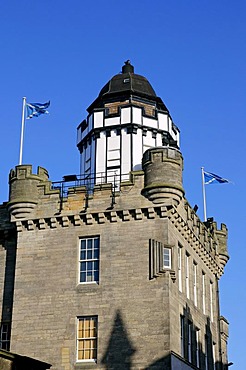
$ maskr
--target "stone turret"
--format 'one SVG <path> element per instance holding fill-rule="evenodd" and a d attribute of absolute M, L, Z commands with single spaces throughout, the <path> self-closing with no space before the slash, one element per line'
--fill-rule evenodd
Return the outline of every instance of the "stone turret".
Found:
<path fill-rule="evenodd" d="M 37 174 L 32 174 L 32 165 L 19 165 L 10 171 L 9 180 L 10 189 L 9 196 L 8 209 L 10 213 L 11 217 L 20 218 L 27 217 L 27 215 L 31 213 L 38 203 L 39 194 L 38 191 L 38 185 L 42 182 L 47 182 L 49 177 L 47 170 L 41 167 L 38 167 Z"/>
<path fill-rule="evenodd" d="M 229 256 L 227 246 L 228 231 L 226 226 L 225 224 L 221 224 L 221 229 L 217 229 L 217 226 L 215 222 L 214 223 L 214 232 L 217 238 L 218 242 L 218 251 L 221 265 L 224 267 L 228 261 L 229 260 Z"/>
<path fill-rule="evenodd" d="M 175 204 L 179 203 L 184 194 L 182 183 L 183 157 L 179 150 L 176 148 L 167 146 L 165 147 L 157 147 L 148 149 L 143 156 L 142 165 L 145 175 L 145 181 L 143 193 L 146 197 L 154 203 L 162 203 L 171 198 Z"/>

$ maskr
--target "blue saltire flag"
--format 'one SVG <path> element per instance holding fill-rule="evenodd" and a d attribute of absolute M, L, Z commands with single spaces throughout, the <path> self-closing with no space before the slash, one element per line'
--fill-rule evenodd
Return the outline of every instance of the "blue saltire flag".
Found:
<path fill-rule="evenodd" d="M 41 103 L 26 103 L 27 113 L 27 119 L 31 119 L 31 118 L 40 116 L 40 115 L 49 113 L 47 110 L 47 109 L 50 105 L 50 101 L 47 102 L 43 104 Z"/>
<path fill-rule="evenodd" d="M 215 174 L 208 172 L 204 171 L 204 184 L 214 184 L 218 183 L 222 184 L 223 183 L 230 183 L 230 181 Z"/>

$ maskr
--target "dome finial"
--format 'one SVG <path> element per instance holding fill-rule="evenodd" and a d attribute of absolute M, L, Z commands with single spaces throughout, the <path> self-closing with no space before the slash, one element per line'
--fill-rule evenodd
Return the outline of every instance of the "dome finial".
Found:
<path fill-rule="evenodd" d="M 122 68 L 122 73 L 134 73 L 134 68 L 131 64 L 130 60 L 129 59 L 124 62 L 125 64 Z"/>

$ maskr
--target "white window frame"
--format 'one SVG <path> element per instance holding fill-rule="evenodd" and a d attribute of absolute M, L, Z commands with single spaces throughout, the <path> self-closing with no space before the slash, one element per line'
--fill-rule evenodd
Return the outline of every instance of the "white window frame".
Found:
<path fill-rule="evenodd" d="M 178 275 L 179 291 L 181 292 L 183 291 L 182 286 L 182 248 L 179 244 L 178 246 Z"/>
<path fill-rule="evenodd" d="M 214 317 L 213 304 L 214 303 L 213 300 L 213 283 L 214 282 L 210 281 L 210 319 L 212 323 L 214 321 Z"/>
<path fill-rule="evenodd" d="M 213 357 L 213 369 L 216 370 L 216 344 L 214 341 L 212 345 Z"/>
<path fill-rule="evenodd" d="M 202 306 L 203 314 L 206 314 L 206 275 L 203 271 L 202 273 Z"/>
<path fill-rule="evenodd" d="M 79 243 L 79 284 L 99 283 L 99 275 L 100 253 L 100 236 L 89 236 L 87 237 L 80 238 Z"/>
<path fill-rule="evenodd" d="M 181 355 L 184 359 L 185 355 L 185 329 L 184 316 L 182 315 L 180 315 L 180 349 Z"/>
<path fill-rule="evenodd" d="M 80 316 L 82 317 L 77 317 L 77 350 L 76 348 L 77 356 L 77 362 L 96 362 L 97 360 L 97 352 L 98 330 L 98 317 L 96 316 Z M 89 323 L 89 330 L 88 328 L 89 333 L 86 333 L 85 325 L 82 324 L 83 329 L 81 335 L 80 334 L 81 330 L 79 330 L 81 321 L 82 322 L 86 323 L 85 322 Z M 88 357 L 87 358 L 87 353 L 89 353 Z M 79 356 L 81 352 L 82 356 Z"/>
<path fill-rule="evenodd" d="M 190 299 L 190 278 L 189 265 L 189 261 L 190 255 L 187 253 L 186 252 L 185 258 L 186 264 L 185 269 L 186 277 L 185 275 L 186 280 L 185 278 L 186 284 L 186 293 L 187 299 Z"/>
<path fill-rule="evenodd" d="M 171 269 L 172 263 L 172 252 L 171 248 L 167 247 L 163 247 L 163 268 L 166 269 Z"/>
<path fill-rule="evenodd" d="M 197 299 L 197 264 L 194 260 L 193 262 L 193 286 L 194 290 L 193 288 L 194 302 L 194 303 L 197 308 L 197 302 L 198 304 Z"/>

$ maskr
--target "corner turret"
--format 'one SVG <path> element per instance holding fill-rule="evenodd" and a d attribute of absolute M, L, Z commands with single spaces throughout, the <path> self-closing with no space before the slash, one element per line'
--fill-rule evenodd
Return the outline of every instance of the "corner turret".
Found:
<path fill-rule="evenodd" d="M 11 217 L 20 218 L 28 217 L 26 216 L 31 213 L 38 203 L 39 194 L 38 191 L 38 185 L 42 182 L 47 182 L 49 177 L 47 170 L 41 167 L 38 167 L 37 174 L 32 174 L 32 165 L 19 165 L 10 171 L 9 178 L 9 201 L 7 205 L 8 209 L 10 213 Z"/>
<path fill-rule="evenodd" d="M 183 158 L 179 150 L 170 146 L 166 146 L 164 147 L 159 147 L 148 149 L 143 156 L 142 164 L 145 175 L 144 177 L 145 181 L 144 188 L 142 192 L 146 197 L 154 203 L 162 203 L 166 200 L 171 198 L 177 206 L 184 194 L 182 182 Z"/>

